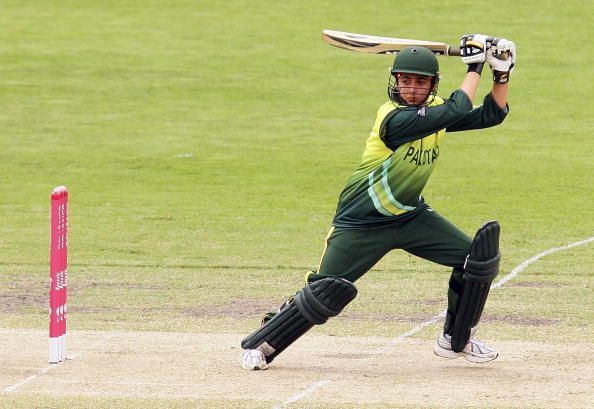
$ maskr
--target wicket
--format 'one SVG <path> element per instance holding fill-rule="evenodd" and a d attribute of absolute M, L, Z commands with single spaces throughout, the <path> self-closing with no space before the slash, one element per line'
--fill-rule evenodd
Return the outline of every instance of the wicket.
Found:
<path fill-rule="evenodd" d="M 49 315 L 49 363 L 57 363 L 66 360 L 66 327 L 67 309 L 66 305 L 67 297 L 67 255 L 68 241 L 67 237 L 68 223 L 68 192 L 65 186 L 58 186 L 51 194 L 51 212 L 50 265 Z"/>

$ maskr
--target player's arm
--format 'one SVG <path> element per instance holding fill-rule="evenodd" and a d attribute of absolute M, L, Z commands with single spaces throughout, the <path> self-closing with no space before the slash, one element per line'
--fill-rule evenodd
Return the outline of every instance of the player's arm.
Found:
<path fill-rule="evenodd" d="M 508 99 L 508 83 L 500 84 L 494 82 L 491 93 L 494 101 L 501 110 L 508 110 L 507 97 Z"/>
<path fill-rule="evenodd" d="M 509 111 L 507 104 L 505 104 L 503 110 L 499 105 L 493 91 L 485 96 L 482 105 L 473 109 L 466 115 L 458 121 L 450 125 L 446 128 L 446 132 L 454 132 L 478 129 L 483 129 L 497 125 L 503 122 Z"/>
<path fill-rule="evenodd" d="M 487 42 L 490 37 L 480 34 L 470 34 L 461 36 L 460 45 L 461 59 L 468 66 L 467 73 L 462 84 L 461 83 L 460 89 L 466 93 L 472 102 L 474 100 L 485 61 L 486 61 L 488 47 Z"/>
<path fill-rule="evenodd" d="M 508 93 L 508 85 L 510 74 L 515 65 L 516 52 L 514 43 L 505 39 L 494 39 L 491 46 L 486 53 L 486 61 L 490 66 L 493 73 L 493 84 L 492 91 L 484 99 L 482 105 L 472 110 L 469 114 L 459 121 L 446 128 L 446 132 L 454 132 L 467 130 L 487 128 L 500 124 L 505 118 L 509 111 L 509 107 L 507 103 Z M 497 58 L 505 54 L 508 55 L 506 59 Z"/>
<path fill-rule="evenodd" d="M 493 85 L 492 94 L 495 101 L 501 109 L 507 108 L 508 84 L 511 72 L 514 70 L 517 55 L 515 43 L 506 39 L 493 39 L 491 47 L 487 50 L 486 57 L 486 61 L 490 66 L 493 73 Z M 504 55 L 508 56 L 504 60 L 500 57 Z"/>
<path fill-rule="evenodd" d="M 410 107 L 395 109 L 386 116 L 381 125 L 380 130 L 380 136 L 388 148 L 395 150 L 398 145 L 422 138 L 443 129 L 465 117 L 472 109 L 472 103 L 467 94 L 460 89 L 453 92 L 450 97 L 441 104 L 435 106 L 422 108 Z"/>
<path fill-rule="evenodd" d="M 480 73 L 479 69 L 482 70 L 482 62 L 481 66 L 475 65 L 469 65 L 469 70 L 466 75 L 459 89 L 463 91 L 467 95 L 471 102 L 474 101 L 478 87 L 480 79 Z"/>
<path fill-rule="evenodd" d="M 450 97 L 441 104 L 419 109 L 413 108 L 396 109 L 386 116 L 380 128 L 380 136 L 384 142 L 390 149 L 395 150 L 399 145 L 425 137 L 440 130 L 444 129 L 466 117 L 473 108 L 472 103 L 478 87 L 481 73 L 486 57 L 486 44 L 487 36 L 478 34 L 461 36 L 461 48 L 462 60 L 467 66 L 467 72 L 458 90 L 454 91 Z"/>

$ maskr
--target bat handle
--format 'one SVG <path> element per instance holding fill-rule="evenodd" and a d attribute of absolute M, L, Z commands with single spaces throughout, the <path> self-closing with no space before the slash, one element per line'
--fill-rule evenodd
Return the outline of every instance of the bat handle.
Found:
<path fill-rule="evenodd" d="M 460 56 L 461 54 L 460 48 L 457 46 L 448 46 L 446 53 L 446 55 L 451 56 Z M 500 55 L 497 56 L 497 58 L 504 60 L 508 59 L 510 53 L 506 51 Z"/>
<path fill-rule="evenodd" d="M 460 48 L 457 46 L 448 46 L 447 53 L 445 53 L 449 56 L 460 56 L 461 54 Z"/>

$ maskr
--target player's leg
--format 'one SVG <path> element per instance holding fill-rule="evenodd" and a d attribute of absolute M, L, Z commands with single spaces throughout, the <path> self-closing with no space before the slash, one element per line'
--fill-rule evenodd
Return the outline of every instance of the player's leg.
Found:
<path fill-rule="evenodd" d="M 500 227 L 497 221 L 488 222 L 478 230 L 472 242 L 470 250 L 465 262 L 463 278 L 464 286 L 458 289 L 459 301 L 455 313 L 450 312 L 446 320 L 445 333 L 451 336 L 451 346 L 453 351 L 460 352 L 468 348 L 469 340 L 474 336 L 474 331 L 480 320 L 490 289 L 491 284 L 499 272 L 500 255 L 499 248 L 499 241 Z M 477 343 L 466 357 L 475 362 L 482 362 L 497 358 L 495 351 L 490 351 Z"/>
<path fill-rule="evenodd" d="M 474 337 L 475 331 L 487 298 L 489 286 L 495 276 L 499 261 L 498 250 L 498 229 L 496 236 L 493 225 L 486 230 L 480 229 L 473 241 L 450 222 L 434 211 L 427 211 L 418 216 L 412 224 L 406 227 L 406 231 L 400 232 L 403 238 L 401 245 L 406 251 L 428 260 L 453 268 L 448 287 L 448 306 L 444 330 L 437 342 L 434 350 L 437 355 L 452 358 L 463 356 L 472 362 L 485 362 L 496 358 L 498 354 Z M 476 249 L 481 249 L 481 254 L 477 256 Z"/>
<path fill-rule="evenodd" d="M 309 273 L 306 277 L 306 282 L 312 282 L 327 277 L 341 277 L 353 283 L 367 272 L 386 254 L 393 249 L 392 242 L 392 226 L 364 229 L 348 229 L 332 228 L 326 240 L 326 244 L 317 270 Z"/>
<path fill-rule="evenodd" d="M 337 229 L 332 226 L 326 238 L 323 252 L 317 269 L 306 272 L 305 279 L 305 285 L 321 279 L 331 277 L 339 277 L 353 283 L 368 271 L 388 252 L 392 249 L 392 227 L 367 229 Z M 262 326 L 292 302 L 293 296 L 287 299 L 278 309 L 267 312 L 262 319 Z"/>
<path fill-rule="evenodd" d="M 326 240 L 326 244 L 318 270 L 307 275 L 305 287 L 285 302 L 277 312 L 266 314 L 260 327 L 242 341 L 242 346 L 245 350 L 242 356 L 242 368 L 247 369 L 266 369 L 268 364 L 285 349 L 317 324 L 322 324 L 329 318 L 339 314 L 346 305 L 355 298 L 357 291 L 353 283 L 374 265 L 390 250 L 390 229 L 370 229 L 373 231 L 358 229 L 332 229 Z"/>
<path fill-rule="evenodd" d="M 317 269 L 307 272 L 305 276 L 305 284 L 329 277 L 340 277 L 353 283 L 373 267 L 386 253 L 392 249 L 391 242 L 391 227 L 368 229 L 337 229 L 332 226 L 326 238 L 323 252 Z M 288 305 L 294 297 L 287 298 L 278 309 L 267 312 L 262 319 L 262 326 Z"/>
<path fill-rule="evenodd" d="M 307 285 L 293 297 L 286 307 L 266 323 L 244 339 L 241 344 L 242 348 L 246 350 L 256 350 L 261 352 L 266 363 L 269 363 L 289 346 L 308 331 L 315 325 L 323 324 L 331 317 L 338 315 L 346 305 L 356 297 L 357 291 L 353 284 L 344 279 L 329 277 Z M 246 369 L 265 369 L 265 365 L 262 365 L 257 352 L 244 352 L 242 366 Z"/>

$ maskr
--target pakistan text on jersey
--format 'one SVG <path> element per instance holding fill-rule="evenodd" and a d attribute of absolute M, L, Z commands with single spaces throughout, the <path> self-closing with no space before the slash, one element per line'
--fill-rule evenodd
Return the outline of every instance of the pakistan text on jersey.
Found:
<path fill-rule="evenodd" d="M 418 166 L 426 165 L 431 164 L 438 158 L 439 154 L 439 146 L 435 145 L 432 149 L 420 150 L 422 149 L 415 149 L 413 146 L 409 147 L 405 155 L 404 160 L 410 157 L 410 163 L 414 163 Z"/>

